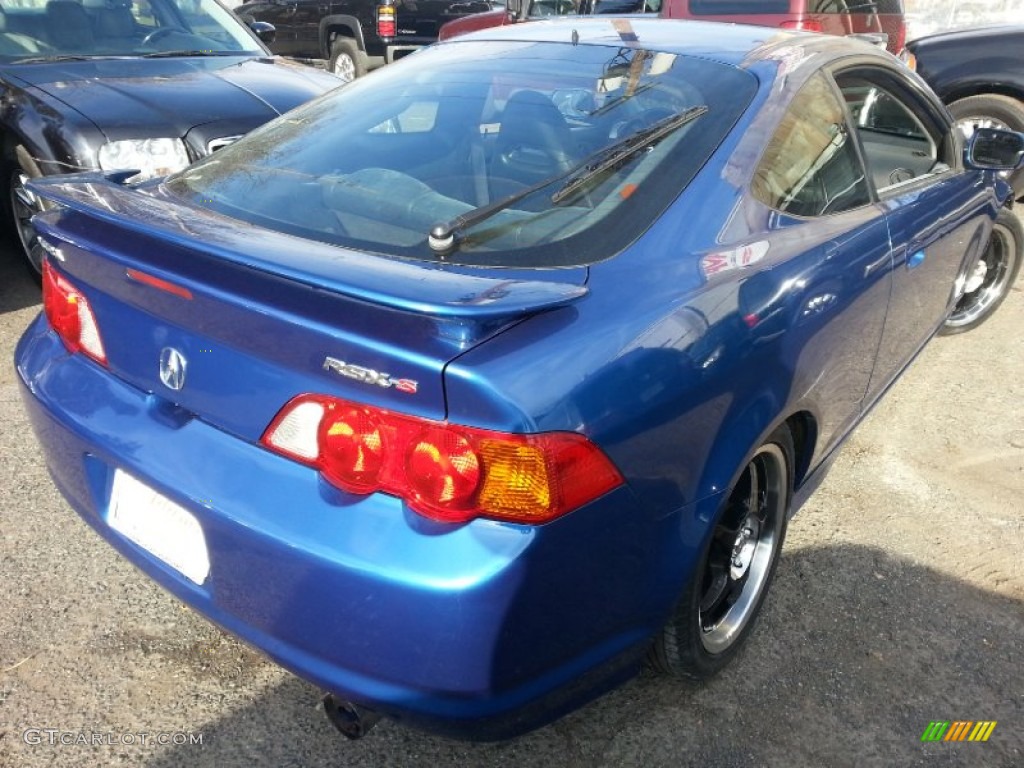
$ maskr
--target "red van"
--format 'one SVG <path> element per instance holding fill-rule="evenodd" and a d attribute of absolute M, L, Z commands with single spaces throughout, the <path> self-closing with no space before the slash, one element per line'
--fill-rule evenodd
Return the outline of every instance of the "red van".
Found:
<path fill-rule="evenodd" d="M 464 17 L 442 25 L 439 38 L 443 40 L 475 30 L 562 15 L 589 14 L 658 13 L 661 18 L 719 21 L 796 29 L 839 35 L 884 33 L 887 37 L 887 49 L 897 56 L 903 49 L 906 39 L 904 0 L 506 0 L 507 8 Z"/>
<path fill-rule="evenodd" d="M 812 31 L 838 35 L 886 33 L 888 50 L 897 56 L 903 50 L 906 39 L 906 29 L 903 0 L 665 0 L 659 16 L 665 18 L 731 22 Z"/>
<path fill-rule="evenodd" d="M 658 13 L 662 0 L 506 0 L 506 7 L 462 17 L 446 23 L 439 30 L 439 40 L 444 40 L 477 30 L 549 18 L 555 16 L 604 14 L 617 15 L 642 13 L 649 14 Z"/>

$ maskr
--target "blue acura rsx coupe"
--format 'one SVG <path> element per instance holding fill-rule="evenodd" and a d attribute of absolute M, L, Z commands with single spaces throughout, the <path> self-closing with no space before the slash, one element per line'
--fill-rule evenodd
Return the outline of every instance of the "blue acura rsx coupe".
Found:
<path fill-rule="evenodd" d="M 78 513 L 128 559 L 186 603 L 327 692 L 328 713 L 347 734 L 359 735 L 380 715 L 476 740 L 510 736 L 554 719 L 635 673 L 644 659 L 670 675 L 702 679 L 726 665 L 749 635 L 775 571 L 790 516 L 819 484 L 843 440 L 937 330 L 971 328 L 992 313 L 1019 269 L 1022 235 L 1000 173 L 1021 161 L 1024 135 L 984 129 L 966 149 L 946 110 L 916 76 L 885 52 L 855 41 L 755 28 L 657 21 L 575 19 L 491 30 L 437 46 L 309 103 L 167 179 L 132 182 L 128 173 L 40 179 L 30 186 L 53 205 L 34 219 L 45 251 L 44 312 L 27 330 L 15 353 L 25 401 L 56 483 Z"/>

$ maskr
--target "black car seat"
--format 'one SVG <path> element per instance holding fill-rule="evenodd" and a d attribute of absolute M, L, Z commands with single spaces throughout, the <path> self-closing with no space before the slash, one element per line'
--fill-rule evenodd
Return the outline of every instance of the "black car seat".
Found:
<path fill-rule="evenodd" d="M 95 35 L 105 47 L 131 50 L 141 39 L 140 31 L 131 11 L 131 0 L 83 0 L 83 4 L 93 21 Z"/>
<path fill-rule="evenodd" d="M 537 91 L 519 90 L 509 98 L 501 114 L 500 127 L 490 161 L 488 174 L 492 200 L 511 194 L 571 167 L 578 155 L 570 129 L 561 113 L 548 97 Z"/>
<path fill-rule="evenodd" d="M 82 5 L 74 0 L 50 0 L 46 6 L 46 27 L 51 41 L 55 48 L 64 52 L 92 52 L 95 47 L 95 41 L 90 21 Z"/>

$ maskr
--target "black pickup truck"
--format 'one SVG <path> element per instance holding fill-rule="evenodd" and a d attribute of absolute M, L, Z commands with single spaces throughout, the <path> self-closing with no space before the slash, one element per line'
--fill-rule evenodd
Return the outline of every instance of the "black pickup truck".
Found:
<path fill-rule="evenodd" d="M 273 53 L 305 60 L 326 60 L 328 69 L 344 81 L 349 81 L 436 41 L 440 27 L 449 21 L 468 15 L 491 10 L 498 5 L 487 0 L 253 0 L 234 9 L 244 21 L 268 22 L 276 27 L 276 40 L 269 45 Z"/>
<path fill-rule="evenodd" d="M 1024 24 L 1007 25 L 1002 24 L 948 31 L 919 38 L 908 43 L 905 59 L 945 103 L 965 134 L 970 138 L 976 129 L 992 127 L 1024 132 L 1024 58 L 1020 55 L 1024 47 Z M 1024 200 L 1024 170 L 1017 170 L 1010 175 L 1017 197 Z"/>

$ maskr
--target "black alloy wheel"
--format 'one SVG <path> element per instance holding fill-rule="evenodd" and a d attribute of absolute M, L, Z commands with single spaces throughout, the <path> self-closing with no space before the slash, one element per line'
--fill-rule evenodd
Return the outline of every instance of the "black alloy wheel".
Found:
<path fill-rule="evenodd" d="M 1024 253 L 1024 228 L 1016 214 L 1008 208 L 1002 208 L 999 213 L 993 226 L 992 234 L 984 252 L 973 267 L 963 278 L 959 288 L 962 293 L 940 331 L 944 336 L 970 331 L 980 325 L 993 315 L 1011 290 L 1019 274 Z"/>
<path fill-rule="evenodd" d="M 674 614 L 656 640 L 648 659 L 656 669 L 676 676 L 698 680 L 712 676 L 728 663 L 750 635 L 775 573 L 786 531 L 793 469 L 793 447 L 791 435 L 786 427 L 780 427 L 750 458 L 730 492 L 712 532 L 697 569 Z"/>

